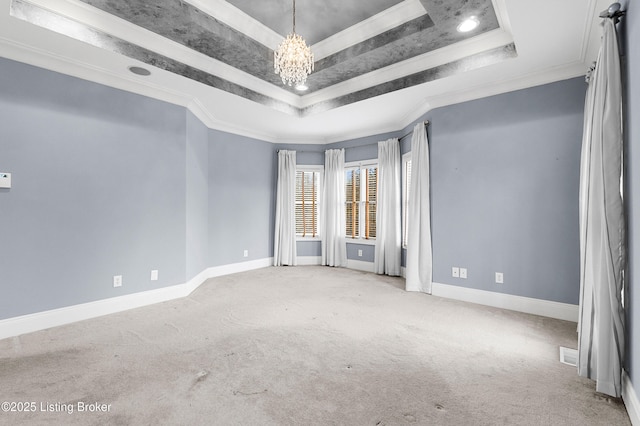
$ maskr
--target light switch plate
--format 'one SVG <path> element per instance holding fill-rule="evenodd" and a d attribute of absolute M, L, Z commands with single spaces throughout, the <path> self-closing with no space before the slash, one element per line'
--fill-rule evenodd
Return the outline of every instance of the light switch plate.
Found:
<path fill-rule="evenodd" d="M 458 278 L 460 276 L 459 267 L 452 267 L 452 277 L 454 277 Z"/>
<path fill-rule="evenodd" d="M 0 188 L 11 188 L 11 173 L 8 173 L 0 172 Z"/>

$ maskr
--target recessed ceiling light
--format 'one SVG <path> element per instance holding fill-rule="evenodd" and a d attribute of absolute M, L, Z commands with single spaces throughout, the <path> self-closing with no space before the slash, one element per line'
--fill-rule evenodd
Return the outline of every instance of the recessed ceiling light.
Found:
<path fill-rule="evenodd" d="M 151 73 L 148 69 L 136 66 L 132 66 L 128 68 L 132 73 L 142 76 L 149 76 Z"/>
<path fill-rule="evenodd" d="M 308 86 L 305 84 L 301 84 L 294 87 L 299 91 L 306 91 L 308 90 Z"/>
<path fill-rule="evenodd" d="M 471 16 L 465 20 L 460 24 L 457 27 L 457 31 L 460 32 L 468 32 L 473 30 L 479 25 L 479 21 L 475 16 Z"/>

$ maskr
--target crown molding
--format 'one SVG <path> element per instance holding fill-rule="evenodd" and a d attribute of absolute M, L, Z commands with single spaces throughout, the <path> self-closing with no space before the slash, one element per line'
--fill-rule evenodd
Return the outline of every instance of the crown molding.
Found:
<path fill-rule="evenodd" d="M 405 128 L 429 112 L 434 109 L 511 92 L 524 89 L 543 85 L 578 77 L 584 74 L 586 69 L 584 63 L 580 61 L 575 61 L 562 66 L 555 67 L 506 80 L 502 80 L 491 83 L 487 83 L 479 84 L 474 87 L 456 91 L 450 91 L 445 94 L 441 95 L 432 96 L 425 99 L 425 104 L 421 107 L 417 107 L 399 123 L 399 128 Z"/>
<path fill-rule="evenodd" d="M 587 60 L 592 43 L 594 28 L 598 26 L 593 24 L 599 22 L 599 18 L 597 10 L 597 0 L 589 0 L 588 9 L 589 11 L 587 15 L 586 21 L 584 25 L 584 30 L 582 38 L 582 43 L 580 53 L 580 58 L 583 62 Z"/>
<path fill-rule="evenodd" d="M 219 119 L 197 98 L 192 98 L 185 107 L 198 118 L 207 128 L 246 137 L 263 141 L 275 144 L 279 142 L 277 135 L 270 134 L 262 132 L 253 131 L 249 129 L 232 124 Z"/>
<path fill-rule="evenodd" d="M 0 43 L 3 57 L 54 72 L 137 94 L 178 105 L 187 106 L 191 98 L 186 94 L 155 84 L 150 81 L 137 77 L 133 74 L 126 77 L 103 68 L 55 53 L 48 50 L 40 49 L 0 37 Z M 146 66 L 146 64 L 130 59 L 132 65 Z"/>
<path fill-rule="evenodd" d="M 198 98 L 189 94 L 169 89 L 165 86 L 156 84 L 150 80 L 133 76 L 126 78 L 120 75 L 98 67 L 48 51 L 37 49 L 0 37 L 0 46 L 3 53 L 3 57 L 62 74 L 133 93 L 184 107 L 190 111 L 209 128 L 274 143 L 278 142 L 277 136 L 270 134 L 254 131 L 227 123 L 215 117 Z M 140 63 L 141 67 L 147 64 Z"/>
<path fill-rule="evenodd" d="M 328 143 L 326 139 L 318 138 L 279 138 L 276 143 L 278 144 L 293 145 L 325 145 Z"/>

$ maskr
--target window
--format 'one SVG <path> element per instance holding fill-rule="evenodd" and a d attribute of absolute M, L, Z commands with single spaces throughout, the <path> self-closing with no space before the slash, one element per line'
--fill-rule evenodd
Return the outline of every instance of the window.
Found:
<path fill-rule="evenodd" d="M 403 220 L 402 239 L 402 243 L 403 247 L 407 247 L 408 225 L 408 221 L 409 193 L 411 181 L 411 154 L 410 152 L 403 155 L 402 162 L 403 169 L 402 170 L 402 215 Z"/>
<path fill-rule="evenodd" d="M 321 179 L 321 170 L 317 168 L 307 167 L 299 167 L 296 172 L 296 188 L 295 205 L 296 227 L 296 236 L 306 238 L 316 238 L 319 234 L 319 199 Z"/>
<path fill-rule="evenodd" d="M 378 171 L 377 164 L 367 164 L 369 165 L 348 166 L 345 171 L 346 199 L 346 237 L 354 239 L 375 239 L 376 235 L 376 215 L 377 193 L 377 175 Z"/>

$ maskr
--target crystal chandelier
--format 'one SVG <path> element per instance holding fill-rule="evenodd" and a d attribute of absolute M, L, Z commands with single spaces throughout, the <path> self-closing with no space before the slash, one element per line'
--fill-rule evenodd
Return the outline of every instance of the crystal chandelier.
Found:
<path fill-rule="evenodd" d="M 295 33 L 295 0 L 293 0 L 293 30 L 282 42 L 274 52 L 274 65 L 275 73 L 281 76 L 283 84 L 297 86 L 303 85 L 306 81 L 307 77 L 314 69 L 314 56 L 309 47 L 301 36 Z"/>

